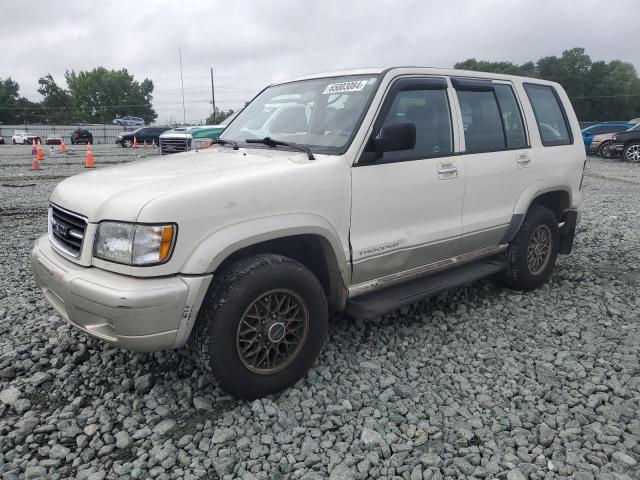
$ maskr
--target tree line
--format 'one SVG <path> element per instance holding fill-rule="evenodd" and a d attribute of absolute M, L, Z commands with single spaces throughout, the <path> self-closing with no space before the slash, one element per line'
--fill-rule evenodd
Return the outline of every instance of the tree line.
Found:
<path fill-rule="evenodd" d="M 0 123 L 7 124 L 40 123 L 65 124 L 76 123 L 110 123 L 116 117 L 131 115 L 141 117 L 147 122 L 151 123 L 158 117 L 152 106 L 153 82 L 147 78 L 138 83 L 126 69 L 116 70 L 109 70 L 99 67 L 89 71 L 66 71 L 64 76 L 66 84 L 65 88 L 58 85 L 50 73 L 40 78 L 38 92 L 44 97 L 41 101 L 35 102 L 21 96 L 19 84 L 10 77 L 4 79 L 0 78 Z"/>
<path fill-rule="evenodd" d="M 132 115 L 141 117 L 150 124 L 158 117 L 152 106 L 154 84 L 148 77 L 139 83 L 126 69 L 112 70 L 99 67 L 89 71 L 66 71 L 65 76 L 65 87 L 58 86 L 50 73 L 40 78 L 38 91 L 44 98 L 37 103 L 21 96 L 19 84 L 10 78 L 0 79 L 0 124 L 45 123 L 65 124 L 74 123 L 109 123 L 118 116 Z M 506 61 L 488 61 L 471 58 L 455 64 L 454 68 L 534 77 L 558 82 L 564 87 L 572 102 L 579 120 L 627 120 L 640 116 L 640 79 L 633 65 L 619 60 L 605 61 L 593 61 L 583 48 L 574 48 L 563 52 L 561 56 L 549 56 L 519 64 Z M 234 111 L 218 111 L 214 114 L 207 119 L 207 124 L 217 124 Z"/>
<path fill-rule="evenodd" d="M 633 65 L 619 60 L 606 61 L 593 61 L 583 48 L 574 48 L 563 52 L 560 57 L 550 56 L 541 58 L 535 62 L 531 61 L 520 64 L 503 61 L 485 61 L 472 58 L 455 64 L 454 68 L 534 77 L 557 82 L 561 84 L 570 98 L 579 120 L 586 121 L 625 120 L 640 117 L 640 79 Z"/>

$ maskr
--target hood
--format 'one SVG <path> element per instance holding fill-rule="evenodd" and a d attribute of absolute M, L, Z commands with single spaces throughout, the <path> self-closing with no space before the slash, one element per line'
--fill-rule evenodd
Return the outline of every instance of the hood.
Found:
<path fill-rule="evenodd" d="M 226 147 L 217 147 L 209 149 L 137 160 L 128 163 L 94 170 L 76 175 L 61 182 L 54 190 L 51 197 L 51 202 L 76 213 L 86 216 L 91 223 L 108 219 L 134 222 L 145 205 L 160 196 L 180 190 L 201 187 L 240 178 L 247 181 L 266 170 L 273 171 L 294 167 L 308 162 L 305 154 L 280 150 L 242 149 L 235 151 Z"/>

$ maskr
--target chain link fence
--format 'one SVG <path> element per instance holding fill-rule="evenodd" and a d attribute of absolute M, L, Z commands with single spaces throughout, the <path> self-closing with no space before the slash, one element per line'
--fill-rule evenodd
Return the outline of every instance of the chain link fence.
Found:
<path fill-rule="evenodd" d="M 23 131 L 28 133 L 32 133 L 40 137 L 44 143 L 44 141 L 48 135 L 59 135 L 63 136 L 65 143 L 70 143 L 71 134 L 77 129 L 87 130 L 91 132 L 94 140 L 94 144 L 113 144 L 120 133 L 124 131 L 131 131 L 141 127 L 125 127 L 117 125 L 97 124 L 56 125 L 31 124 L 25 125 L 0 125 L 0 136 L 4 137 L 6 143 L 11 143 L 11 138 L 15 132 Z"/>

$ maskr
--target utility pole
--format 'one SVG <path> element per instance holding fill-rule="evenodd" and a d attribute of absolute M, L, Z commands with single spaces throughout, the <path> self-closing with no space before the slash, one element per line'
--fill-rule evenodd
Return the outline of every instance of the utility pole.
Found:
<path fill-rule="evenodd" d="M 184 95 L 183 71 L 182 66 L 182 60 L 181 47 L 179 47 L 179 53 L 180 69 L 181 85 L 182 95 L 183 117 L 183 122 L 186 127 L 186 113 Z"/>
<path fill-rule="evenodd" d="M 215 103 L 214 84 L 213 70 L 211 67 L 211 90 L 212 96 L 213 116 L 213 123 L 216 124 L 216 107 Z"/>

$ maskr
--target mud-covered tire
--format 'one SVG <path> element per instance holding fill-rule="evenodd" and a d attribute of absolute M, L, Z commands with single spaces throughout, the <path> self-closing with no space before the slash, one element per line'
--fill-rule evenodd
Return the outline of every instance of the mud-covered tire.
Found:
<path fill-rule="evenodd" d="M 500 279 L 511 288 L 527 291 L 536 289 L 547 282 L 555 265 L 558 253 L 559 243 L 559 235 L 558 220 L 551 210 L 542 206 L 534 206 L 528 212 L 515 238 L 511 243 L 506 253 L 507 259 L 507 268 Z M 535 253 L 544 249 L 536 249 L 542 243 L 537 240 L 541 234 L 543 238 L 548 235 L 548 254 L 542 261 Z"/>
<path fill-rule="evenodd" d="M 238 398 L 253 399 L 283 390 L 303 377 L 315 361 L 323 345 L 326 335 L 328 319 L 327 301 L 321 284 L 312 272 L 299 262 L 280 255 L 262 254 L 243 258 L 231 264 L 216 275 L 201 308 L 189 341 L 189 347 L 200 368 L 224 390 Z M 258 300 L 274 292 L 291 292 L 306 314 L 307 324 L 306 333 L 288 362 L 273 371 L 252 371 L 245 354 L 241 353 L 240 322 L 254 305 L 259 304 Z M 267 338 L 259 340 L 266 343 L 271 341 L 271 329 Z"/>

